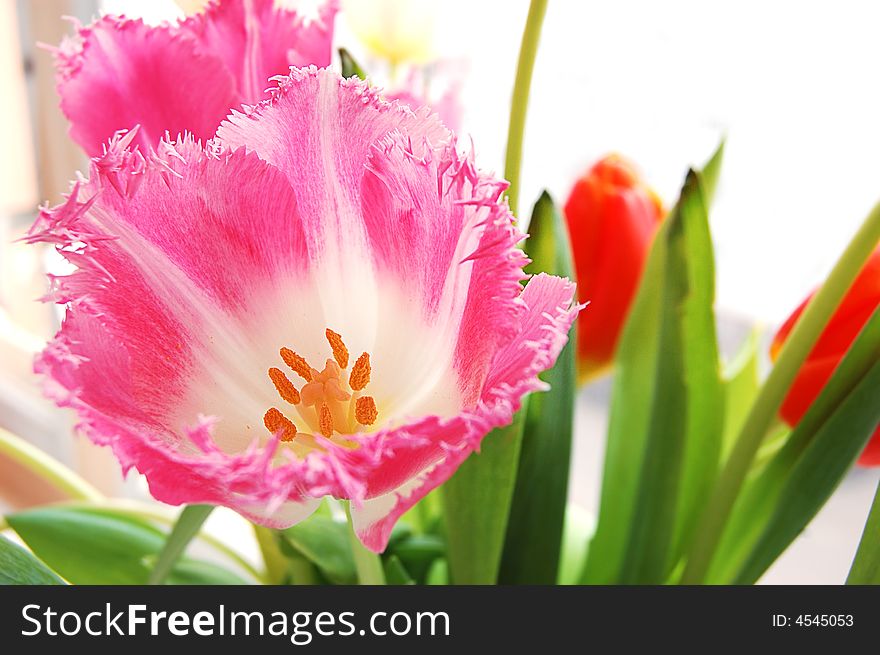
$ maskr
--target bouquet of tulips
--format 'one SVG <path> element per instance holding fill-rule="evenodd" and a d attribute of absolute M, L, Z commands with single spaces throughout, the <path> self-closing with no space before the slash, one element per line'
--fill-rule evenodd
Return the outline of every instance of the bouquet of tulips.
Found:
<path fill-rule="evenodd" d="M 713 250 L 708 218 L 722 166 L 723 143 L 708 161 L 686 173 L 677 203 L 665 210 L 626 159 L 612 155 L 579 179 L 562 209 L 546 192 L 525 208 L 518 187 L 529 90 L 547 0 L 532 0 L 524 31 L 511 108 L 504 179 L 482 172 L 470 146 L 457 138 L 454 102 L 426 97 L 419 88 L 381 89 L 346 50 L 333 62 L 333 0 L 309 21 L 270 0 L 214 0 L 200 14 L 158 28 L 111 15 L 81 27 L 54 51 L 61 104 L 73 138 L 92 159 L 60 205 L 42 208 L 26 241 L 51 246 L 69 262 L 69 275 L 51 277 L 46 299 L 65 306 L 63 325 L 34 363 L 47 395 L 77 416 L 79 433 L 112 450 L 122 468 L 143 474 L 156 501 L 184 508 L 176 515 L 155 504 L 107 499 L 79 477 L 20 439 L 0 432 L 0 454 L 67 497 L 69 501 L 11 511 L 0 524 L 0 582 L 12 583 L 516 584 L 722 584 L 755 582 L 808 524 L 856 460 L 880 465 L 880 250 L 880 207 L 870 214 L 824 283 L 780 330 L 772 345 L 773 368 L 760 380 L 758 338 L 750 338 L 733 362 L 722 363 L 715 329 Z M 614 375 L 600 508 L 593 528 L 567 504 L 575 399 L 580 386 L 607 372 Z M 250 520 L 262 557 L 256 563 L 201 528 L 217 505 Z M 880 501 L 876 501 L 850 574 L 852 583 L 880 582 Z"/>

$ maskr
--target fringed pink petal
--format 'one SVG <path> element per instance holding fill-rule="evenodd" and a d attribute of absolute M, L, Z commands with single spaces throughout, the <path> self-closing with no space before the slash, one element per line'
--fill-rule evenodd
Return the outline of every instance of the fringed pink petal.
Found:
<path fill-rule="evenodd" d="M 263 99 L 271 77 L 287 73 L 290 66 L 301 67 L 311 65 L 325 67 L 330 65 L 334 21 L 338 8 L 338 0 L 328 0 L 320 6 L 316 17 L 308 19 L 275 0 L 215 0 L 204 11 L 194 15 L 181 24 L 180 31 L 194 35 L 203 50 L 219 57 L 236 79 L 242 103 L 253 104 Z"/>
<path fill-rule="evenodd" d="M 416 114 L 404 106 L 384 101 L 374 89 L 354 78 L 345 80 L 331 70 L 312 68 L 294 69 L 289 76 L 276 78 L 278 85 L 272 92 L 272 97 L 246 114 L 236 112 L 218 128 L 217 144 L 232 149 L 243 147 L 254 151 L 262 158 L 285 173 L 296 193 L 310 248 L 316 255 L 356 251 L 364 244 L 365 232 L 360 210 L 360 184 L 371 148 L 380 139 L 395 129 L 412 141 L 415 154 L 420 157 L 426 150 L 426 140 L 438 144 L 451 140 L 452 136 L 435 117 L 426 112 Z"/>
<path fill-rule="evenodd" d="M 101 154 L 101 146 L 117 131 L 141 126 L 136 142 L 144 148 L 154 147 L 167 132 L 172 138 L 187 131 L 202 141 L 207 141 L 230 110 L 264 100 L 272 76 L 287 73 L 291 65 L 329 65 L 337 1 L 330 0 L 322 6 L 316 19 L 308 21 L 294 11 L 277 6 L 272 0 L 225 0 L 212 3 L 207 10 L 177 25 L 146 26 L 142 21 L 106 16 L 68 38 L 55 50 L 58 88 L 62 110 L 71 122 L 71 135 L 92 157 Z"/>
<path fill-rule="evenodd" d="M 530 279 L 520 298 L 525 308 L 521 331 L 495 356 L 481 400 L 475 409 L 445 421 L 432 417 L 382 436 L 384 448 L 394 453 L 394 457 L 383 458 L 386 463 L 395 463 L 403 470 L 402 483 L 392 491 L 366 500 L 352 509 L 353 520 L 358 536 L 367 547 L 377 552 L 384 550 L 393 527 L 399 518 L 429 492 L 447 480 L 471 453 L 478 450 L 482 439 L 491 429 L 509 424 L 527 392 L 546 388 L 537 375 L 553 365 L 568 337 L 568 332 L 580 308 L 573 304 L 574 285 L 566 279 L 541 274 Z M 409 464 L 414 461 L 423 461 L 426 450 L 434 455 L 434 460 L 418 471 L 412 471 Z M 381 467 L 371 475 L 378 476 Z"/>
<path fill-rule="evenodd" d="M 371 153 L 361 187 L 362 211 L 375 264 L 392 279 L 404 281 L 413 296 L 420 298 L 427 318 L 434 321 L 450 320 L 454 325 L 452 357 L 464 406 L 476 403 L 493 355 L 517 331 L 523 307 L 518 297 L 527 257 L 515 246 L 523 237 L 501 197 L 507 184 L 476 171 L 472 155 L 460 155 L 452 143 L 429 149 L 423 156 L 416 155 L 408 138 L 396 132 L 380 140 Z"/>
<path fill-rule="evenodd" d="M 70 135 L 91 156 L 100 155 L 103 144 L 118 130 L 140 127 L 136 142 L 143 147 L 154 147 L 166 132 L 176 135 L 187 131 L 204 140 L 210 139 L 222 119 L 239 100 L 234 77 L 219 58 L 201 49 L 194 39 L 180 34 L 170 26 L 148 27 L 142 21 L 106 16 L 64 41 L 56 52 L 57 84 L 62 110 L 71 123 Z"/>
<path fill-rule="evenodd" d="M 83 431 L 97 442 L 111 445 L 126 469 L 133 466 L 148 476 L 154 495 L 168 502 L 181 502 L 195 495 L 205 501 L 229 504 L 289 498 L 291 480 L 266 485 L 265 448 L 231 458 L 214 446 L 209 459 L 184 431 L 190 418 L 180 414 L 193 379 L 209 361 L 211 348 L 233 350 L 248 336 L 233 327 L 249 299 L 287 275 L 297 275 L 308 259 L 301 231 L 297 229 L 295 202 L 285 178 L 253 155 L 242 153 L 212 155 L 187 138 L 175 148 L 166 143 L 150 160 L 126 148 L 133 134 L 118 137 L 108 146 L 106 155 L 93 161 L 90 181 L 78 183 L 64 204 L 43 211 L 29 234 L 28 241 L 51 243 L 77 268 L 73 274 L 55 279 L 49 298 L 70 305 L 63 327 L 36 362 L 36 369 L 47 377 L 46 389 L 61 405 L 77 409 Z M 242 477 L 231 475 L 232 470 L 244 470 Z M 208 434 L 206 425 L 197 435 Z"/>

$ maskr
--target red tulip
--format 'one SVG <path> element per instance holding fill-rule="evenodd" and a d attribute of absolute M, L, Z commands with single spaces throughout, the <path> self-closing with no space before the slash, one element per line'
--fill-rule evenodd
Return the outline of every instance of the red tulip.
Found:
<path fill-rule="evenodd" d="M 574 186 L 564 208 L 571 238 L 577 276 L 579 301 L 591 303 L 578 317 L 578 363 L 579 377 L 582 382 L 603 373 L 611 363 L 620 333 L 640 281 L 644 264 L 654 235 L 663 215 L 662 205 L 658 197 L 644 184 L 633 165 L 619 155 L 610 155 L 597 162 Z"/>
<path fill-rule="evenodd" d="M 781 416 L 790 426 L 795 426 L 824 387 L 844 355 L 877 306 L 880 302 L 880 248 L 870 257 L 826 327 L 798 374 L 780 409 Z M 775 336 L 771 348 L 771 357 L 775 360 L 783 344 L 812 296 L 812 293 L 794 312 L 781 327 Z M 858 461 L 863 466 L 880 466 L 880 428 L 877 429 Z"/>

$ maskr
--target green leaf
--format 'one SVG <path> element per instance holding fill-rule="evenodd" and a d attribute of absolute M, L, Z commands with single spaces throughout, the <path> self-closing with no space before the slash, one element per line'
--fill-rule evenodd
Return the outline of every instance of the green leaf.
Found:
<path fill-rule="evenodd" d="M 681 335 L 684 359 L 684 380 L 686 391 L 686 435 L 684 445 L 681 486 L 676 511 L 673 559 L 677 560 L 682 554 L 690 540 L 696 522 L 710 493 L 719 470 L 722 450 L 725 408 L 724 386 L 722 380 L 714 310 L 715 290 L 714 256 L 708 218 L 708 196 L 703 174 L 697 173 L 697 188 L 682 195 L 680 207 L 683 222 L 684 242 L 681 263 L 686 271 L 687 296 L 682 299 Z M 723 150 L 723 142 L 706 167 L 717 177 Z"/>
<path fill-rule="evenodd" d="M 42 562 L 21 547 L 0 535 L 0 585 L 64 585 L 63 581 Z"/>
<path fill-rule="evenodd" d="M 756 581 L 805 527 L 831 495 L 861 452 L 880 421 L 880 360 L 875 360 L 873 366 L 818 430 L 784 481 L 771 519 L 733 583 L 750 584 Z"/>
<path fill-rule="evenodd" d="M 215 508 L 211 505 L 187 505 L 181 512 L 166 540 L 165 544 L 148 579 L 148 584 L 153 585 L 161 584 L 171 571 L 174 565 L 183 554 L 190 542 L 199 532 L 204 522 Z"/>
<path fill-rule="evenodd" d="M 659 584 L 666 580 L 674 547 L 676 510 L 684 484 L 684 465 L 687 434 L 688 396 L 685 368 L 685 302 L 690 292 L 687 265 L 686 217 L 692 212 L 705 211 L 697 177 L 692 172 L 687 179 L 678 205 L 667 219 L 668 228 L 659 238 L 665 239 L 667 256 L 660 300 L 659 347 L 655 370 L 646 369 L 645 374 L 653 376 L 655 380 L 640 476 L 620 580 L 629 584 Z"/>
<path fill-rule="evenodd" d="M 445 558 L 441 558 L 434 561 L 429 570 L 426 576 L 426 584 L 432 586 L 440 586 L 449 584 L 449 569 L 447 560 Z"/>
<path fill-rule="evenodd" d="M 857 552 L 847 579 L 846 584 L 853 585 L 880 585 L 880 485 L 879 483 L 868 518 L 866 522 Z"/>
<path fill-rule="evenodd" d="M 415 581 L 409 573 L 399 558 L 395 555 L 391 555 L 384 561 L 384 568 L 386 580 L 388 585 L 414 585 Z"/>
<path fill-rule="evenodd" d="M 589 544 L 595 529 L 595 521 L 592 515 L 582 508 L 570 502 L 567 507 L 560 560 L 558 579 L 556 583 L 560 585 L 578 585 L 586 561 Z"/>
<path fill-rule="evenodd" d="M 576 389 L 576 328 L 572 327 L 567 344 L 560 354 L 555 366 L 541 375 L 541 379 L 551 386 L 547 392 L 531 395 L 527 408 L 517 476 L 498 581 L 503 584 L 553 584 L 557 579 L 567 497 Z M 530 235 L 524 247 L 532 262 L 525 271 L 531 274 L 542 272 L 574 279 L 574 269 L 567 230 L 564 220 L 549 194 L 545 190 L 534 207 L 529 227 Z"/>
<path fill-rule="evenodd" d="M 669 224 L 667 220 L 660 228 L 650 251 L 638 290 L 622 332 L 615 356 L 615 367 L 597 527 L 591 543 L 582 582 L 586 584 L 611 584 L 618 582 L 633 514 L 647 439 L 651 405 L 655 389 L 654 371 L 658 362 L 662 289 L 667 257 L 667 236 Z"/>
<path fill-rule="evenodd" d="M 734 441 L 741 428 L 750 408 L 758 394 L 760 387 L 759 351 L 760 339 L 760 330 L 754 329 L 724 372 L 725 405 L 721 460 L 724 460 L 731 449 Z"/>
<path fill-rule="evenodd" d="M 342 77 L 347 78 L 355 76 L 363 80 L 365 80 L 367 76 L 364 70 L 357 62 L 348 50 L 343 47 L 338 50 L 340 59 L 342 72 Z"/>
<path fill-rule="evenodd" d="M 82 508 L 49 506 L 33 509 L 6 516 L 7 522 L 35 554 L 65 579 L 76 585 L 115 584 L 144 585 L 165 541 L 165 534 L 144 520 Z M 213 584 L 217 580 L 235 580 L 238 585 L 247 583 L 236 575 L 210 563 L 187 559 L 178 562 L 168 579 L 170 584 L 185 583 Z"/>
<path fill-rule="evenodd" d="M 522 436 L 524 408 L 515 416 L 512 425 L 494 430 L 483 439 L 480 452 L 472 454 L 442 487 L 445 520 L 451 578 L 455 584 L 494 584 L 497 579 L 517 471 Z"/>
<path fill-rule="evenodd" d="M 829 418 L 867 373 L 871 365 L 880 358 L 880 311 L 875 311 L 861 331 L 826 385 L 779 451 L 768 461 L 754 471 L 738 497 L 705 578 L 708 583 L 722 584 L 731 582 L 773 519 L 783 487 L 789 480 L 792 471 Z M 815 493 L 813 489 L 806 489 L 805 494 Z"/>
<path fill-rule="evenodd" d="M 679 200 L 657 233 L 640 285 L 618 347 L 599 519 L 583 579 L 584 583 L 664 583 L 691 536 L 693 525 L 717 474 L 721 450 L 724 403 L 714 318 L 714 268 L 704 185 L 698 173 L 689 172 Z M 716 169 L 720 160 L 720 149 L 709 163 Z"/>
<path fill-rule="evenodd" d="M 166 584 L 175 585 L 237 585 L 248 584 L 245 580 L 229 570 L 206 561 L 185 558 L 181 558 L 175 564 L 172 570 L 167 577 Z"/>
<path fill-rule="evenodd" d="M 347 524 L 324 516 L 313 516 L 308 520 L 278 532 L 283 537 L 282 546 L 286 544 L 296 552 L 309 560 L 325 575 L 328 580 L 336 584 L 354 584 L 357 579 L 357 573 L 349 539 Z"/>
<path fill-rule="evenodd" d="M 707 206 L 710 206 L 714 200 L 719 179 L 725 150 L 725 139 L 722 139 L 711 157 L 702 168 L 701 173 L 701 177 Z"/>
<path fill-rule="evenodd" d="M 422 535 L 412 535 L 388 547 L 388 553 L 399 558 L 406 569 L 415 579 L 420 580 L 425 578 L 433 562 L 446 554 L 446 546 L 444 540 L 436 535 L 426 534 Z"/>

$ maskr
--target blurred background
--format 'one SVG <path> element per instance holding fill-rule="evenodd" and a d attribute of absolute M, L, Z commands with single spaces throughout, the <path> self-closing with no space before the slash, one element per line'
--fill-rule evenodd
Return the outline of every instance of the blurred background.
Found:
<path fill-rule="evenodd" d="M 551 0 L 536 66 L 526 134 L 521 205 L 527 209 L 543 187 L 563 202 L 576 178 L 601 156 L 616 151 L 637 162 L 649 184 L 671 205 L 688 166 L 702 163 L 726 134 L 727 146 L 721 183 L 711 217 L 717 260 L 719 330 L 726 355 L 731 356 L 754 325 L 765 327 L 765 338 L 824 276 L 877 197 L 880 178 L 880 87 L 873 82 L 880 56 L 880 4 L 869 2 L 767 2 L 707 3 L 696 0 L 595 2 Z M 67 122 L 58 110 L 51 55 L 36 43 L 56 44 L 72 30 L 64 15 L 87 22 L 104 11 L 154 21 L 175 20 L 200 3 L 194 0 L 0 0 L 0 328 L 0 428 L 16 433 L 66 463 L 109 495 L 146 496 L 145 487 L 134 473 L 124 482 L 113 456 L 79 438 L 72 438 L 72 417 L 43 399 L 31 370 L 32 356 L 58 328 L 59 309 L 34 301 L 45 292 L 45 274 L 62 266 L 52 252 L 18 243 L 42 201 L 56 202 L 86 160 L 67 136 Z M 337 20 L 336 43 L 350 49 L 378 83 L 392 88 L 407 74 L 393 59 L 416 59 L 458 91 L 462 133 L 473 137 L 480 167 L 501 173 L 511 89 L 527 0 L 349 0 Z M 845 579 L 880 472 L 856 468 L 808 529 L 762 580 L 767 583 L 840 583 Z M 586 387 L 579 401 L 570 498 L 591 514 L 597 508 L 609 386 L 608 380 Z M 0 509 L 52 497 L 0 461 Z M 211 518 L 220 535 L 250 549 L 249 533 L 226 514 Z"/>

